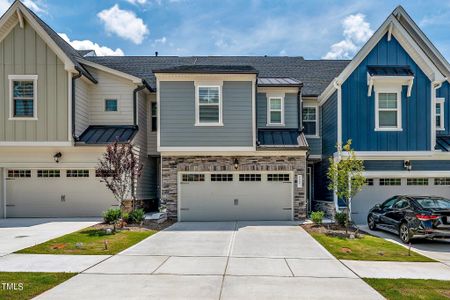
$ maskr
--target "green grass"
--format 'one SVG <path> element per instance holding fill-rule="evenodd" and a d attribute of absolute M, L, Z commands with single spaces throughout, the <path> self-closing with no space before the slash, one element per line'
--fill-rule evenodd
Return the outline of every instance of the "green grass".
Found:
<path fill-rule="evenodd" d="M 10 272 L 0 272 L 0 299 L 5 300 L 21 300 L 30 299 L 44 292 L 76 275 L 75 273 L 32 273 Z M 22 290 L 8 290 L 6 284 L 15 283 L 17 289 L 19 288 L 19 284 L 21 284 L 23 288 Z"/>
<path fill-rule="evenodd" d="M 381 294 L 389 300 L 393 300 L 400 299 L 404 300 L 411 299 L 429 300 L 450 299 L 450 281 L 431 280 L 409 279 L 372 279 L 366 278 L 365 281 Z"/>
<path fill-rule="evenodd" d="M 16 253 L 29 254 L 62 254 L 85 255 L 111 255 L 116 254 L 150 236 L 157 232 L 152 230 L 144 231 L 119 231 L 114 234 L 105 234 L 104 229 L 88 228 L 83 230 L 69 234 L 63 236 L 38 245 L 17 251 Z M 109 246 L 105 249 L 105 240 Z M 81 247 L 76 246 L 77 243 L 82 243 Z"/>
<path fill-rule="evenodd" d="M 369 235 L 365 235 L 361 238 L 354 239 L 350 239 L 339 237 L 330 236 L 325 234 L 312 231 L 308 232 L 332 254 L 338 259 L 355 260 L 384 261 L 395 261 L 418 262 L 433 262 L 434 260 L 411 251 L 411 255 L 408 255 L 408 249 L 394 243 L 375 237 Z"/>

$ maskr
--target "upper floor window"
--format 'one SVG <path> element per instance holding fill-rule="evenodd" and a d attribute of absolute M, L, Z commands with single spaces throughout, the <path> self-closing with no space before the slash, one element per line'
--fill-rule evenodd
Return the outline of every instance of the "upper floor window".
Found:
<path fill-rule="evenodd" d="M 152 129 L 150 129 L 154 132 L 157 131 L 157 103 L 153 102 L 151 104 L 151 119 Z"/>
<path fill-rule="evenodd" d="M 196 126 L 223 126 L 222 115 L 222 103 L 221 86 L 197 86 L 196 97 L 196 102 L 197 106 L 196 113 Z"/>
<path fill-rule="evenodd" d="M 303 109 L 303 118 L 304 134 L 307 136 L 318 136 L 318 120 L 317 107 L 315 106 L 304 106 Z"/>
<path fill-rule="evenodd" d="M 436 98 L 436 109 L 435 113 L 436 123 L 436 130 L 445 130 L 444 121 L 444 104 L 445 98 Z"/>
<path fill-rule="evenodd" d="M 105 112 L 117 112 L 118 110 L 118 100 L 116 99 L 105 99 Z"/>
<path fill-rule="evenodd" d="M 283 97 L 269 97 L 268 100 L 268 110 L 267 114 L 268 124 L 266 125 L 284 125 L 284 101 Z"/>
<path fill-rule="evenodd" d="M 380 131 L 401 131 L 401 90 L 397 91 L 377 91 L 375 95 L 375 130 Z"/>
<path fill-rule="evenodd" d="M 10 119 L 37 119 L 37 102 L 36 104 L 37 96 L 37 75 L 9 75 L 10 87 Z"/>

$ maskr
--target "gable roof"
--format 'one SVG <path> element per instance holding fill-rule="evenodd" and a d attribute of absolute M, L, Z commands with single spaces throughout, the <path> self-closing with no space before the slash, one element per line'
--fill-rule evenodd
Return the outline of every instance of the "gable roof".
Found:
<path fill-rule="evenodd" d="M 179 66 L 171 67 L 161 69 L 153 70 L 153 73 L 201 73 L 222 74 L 258 74 L 257 70 L 251 66 L 243 65 L 184 65 Z"/>

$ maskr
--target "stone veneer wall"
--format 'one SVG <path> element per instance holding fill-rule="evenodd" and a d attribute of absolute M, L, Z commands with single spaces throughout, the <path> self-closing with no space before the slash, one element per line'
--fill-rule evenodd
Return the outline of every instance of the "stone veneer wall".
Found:
<path fill-rule="evenodd" d="M 255 156 L 247 157 L 241 156 L 237 157 L 214 156 L 190 156 L 186 157 L 176 156 L 161 156 L 161 163 L 162 180 L 161 191 L 161 204 L 166 205 L 169 219 L 177 219 L 177 199 L 178 185 L 177 176 L 179 171 L 190 172 L 203 172 L 226 171 L 234 172 L 237 171 L 294 171 L 294 217 L 297 221 L 306 219 L 307 213 L 307 207 L 305 195 L 306 165 L 306 158 L 303 156 Z M 297 175 L 303 175 L 303 187 L 298 189 L 297 185 Z M 233 163 L 235 158 L 239 159 L 239 168 L 236 170 Z"/>
<path fill-rule="evenodd" d="M 325 216 L 329 218 L 334 219 L 335 214 L 336 210 L 335 211 L 335 206 L 334 202 L 329 201 L 325 201 L 315 200 L 317 201 L 313 201 L 313 206 L 312 204 L 313 210 L 314 211 L 321 211 L 325 212 Z"/>

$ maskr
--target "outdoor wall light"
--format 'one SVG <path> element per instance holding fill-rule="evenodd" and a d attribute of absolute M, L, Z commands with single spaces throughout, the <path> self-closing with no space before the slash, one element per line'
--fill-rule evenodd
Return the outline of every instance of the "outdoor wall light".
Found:
<path fill-rule="evenodd" d="M 411 162 L 409 160 L 405 160 L 404 163 L 404 167 L 407 171 L 411 171 L 412 167 Z"/>
<path fill-rule="evenodd" d="M 58 163 L 59 163 L 62 156 L 62 154 L 63 153 L 60 152 L 56 153 L 53 157 L 55 162 Z"/>
<path fill-rule="evenodd" d="M 233 166 L 234 164 L 234 168 L 236 171 L 239 167 L 239 162 L 237 158 L 235 158 L 234 161 Z"/>

